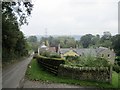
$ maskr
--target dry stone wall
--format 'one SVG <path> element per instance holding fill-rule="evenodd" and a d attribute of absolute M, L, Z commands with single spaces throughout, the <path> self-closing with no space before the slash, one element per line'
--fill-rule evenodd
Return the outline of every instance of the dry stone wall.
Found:
<path fill-rule="evenodd" d="M 96 81 L 103 82 L 107 82 L 111 83 L 112 71 L 111 67 L 75 67 L 64 65 L 60 65 L 58 71 L 58 75 L 64 77 L 69 77 L 73 79 L 84 80 Z"/>

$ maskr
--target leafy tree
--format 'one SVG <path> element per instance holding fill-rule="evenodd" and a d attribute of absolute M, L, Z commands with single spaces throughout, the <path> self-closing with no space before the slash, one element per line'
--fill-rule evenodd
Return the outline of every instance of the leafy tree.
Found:
<path fill-rule="evenodd" d="M 6 60 L 10 60 L 15 58 L 19 56 L 24 56 L 28 54 L 26 53 L 28 53 L 26 40 L 23 34 L 20 30 L 19 27 L 24 24 L 28 24 L 27 19 L 27 15 L 28 17 L 31 13 L 32 8 L 32 4 L 29 2 L 24 2 L 21 0 L 18 1 L 20 2 L 2 2 L 2 48 L 3 46 L 2 50 L 3 54 L 2 52 L 3 63 Z M 21 7 L 22 7 L 26 10 L 25 11 L 20 8 Z"/>
<path fill-rule="evenodd" d="M 61 47 L 64 48 L 68 48 L 72 47 L 75 48 L 76 44 L 76 43 L 75 39 L 71 37 L 65 36 L 53 37 L 51 36 L 47 38 L 43 37 L 41 39 L 40 43 L 47 41 L 49 42 L 46 42 L 50 45 L 48 46 L 56 46 L 54 47 L 58 46 L 59 43 Z"/>
<path fill-rule="evenodd" d="M 27 41 L 29 45 L 29 49 L 35 51 L 37 51 L 39 44 L 36 36 L 29 36 L 27 39 Z"/>
<path fill-rule="evenodd" d="M 97 33 L 97 35 L 92 37 L 91 44 L 92 45 L 98 46 L 100 42 L 100 37 Z"/>
<path fill-rule="evenodd" d="M 120 34 L 118 34 L 112 37 L 112 47 L 114 50 L 117 56 L 120 56 Z"/>
<path fill-rule="evenodd" d="M 89 46 L 92 42 L 93 35 L 91 34 L 87 34 L 83 36 L 82 36 L 80 40 L 80 41 L 83 46 L 83 48 L 88 48 Z"/>
<path fill-rule="evenodd" d="M 101 42 L 101 46 L 109 48 L 111 48 L 112 43 L 111 40 L 105 40 L 102 44 Z"/>
<path fill-rule="evenodd" d="M 27 40 L 30 42 L 37 42 L 37 37 L 35 36 L 29 36 Z"/>
<path fill-rule="evenodd" d="M 62 48 L 68 48 L 72 47 L 75 48 L 76 46 L 76 42 L 74 38 L 73 37 L 65 36 L 60 36 L 62 37 L 58 37 L 58 39 Z"/>

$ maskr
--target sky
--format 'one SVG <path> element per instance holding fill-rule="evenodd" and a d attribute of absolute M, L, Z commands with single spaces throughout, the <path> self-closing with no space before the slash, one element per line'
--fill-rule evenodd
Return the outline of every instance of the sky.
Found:
<path fill-rule="evenodd" d="M 111 32 L 112 35 L 114 35 L 118 33 L 118 1 L 120 0 L 32 0 L 32 2 L 34 5 L 34 7 L 31 15 L 28 19 L 29 24 L 27 25 L 22 26 L 21 29 L 25 35 L 45 35 L 45 32 L 47 32 L 47 35 L 80 35 L 91 34 L 95 35 L 98 34 L 102 35 L 104 31 L 108 31 Z"/>

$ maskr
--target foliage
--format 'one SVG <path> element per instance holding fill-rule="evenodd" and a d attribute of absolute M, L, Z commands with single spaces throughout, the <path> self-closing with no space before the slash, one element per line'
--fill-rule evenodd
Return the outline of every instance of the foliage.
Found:
<path fill-rule="evenodd" d="M 28 46 L 29 44 L 29 49 L 34 50 L 32 51 L 37 51 L 38 49 L 39 44 L 36 36 L 30 36 L 27 38 Z"/>
<path fill-rule="evenodd" d="M 39 61 L 37 62 L 43 65 L 44 66 L 43 64 L 47 65 L 47 66 L 52 68 L 52 65 L 54 68 L 54 66 L 58 67 L 60 64 L 64 64 L 64 59 L 58 58 L 51 58 L 42 56 L 38 56 L 37 58 L 36 56 L 36 60 Z M 45 68 L 46 68 L 46 67 L 45 66 Z"/>
<path fill-rule="evenodd" d="M 29 36 L 27 39 L 28 42 L 35 42 L 33 43 L 37 42 L 37 37 L 35 36 Z"/>
<path fill-rule="evenodd" d="M 80 40 L 81 44 L 82 42 L 83 48 L 88 48 L 92 41 L 92 39 L 93 35 L 91 34 L 87 34 L 83 36 L 82 36 Z"/>
<path fill-rule="evenodd" d="M 114 65 L 113 68 L 114 71 L 118 73 L 120 73 L 120 66 L 116 65 Z"/>
<path fill-rule="evenodd" d="M 115 60 L 120 67 L 120 56 L 117 56 Z"/>
<path fill-rule="evenodd" d="M 55 53 L 51 53 L 50 56 L 50 58 L 61 58 L 61 56 L 59 54 Z"/>
<path fill-rule="evenodd" d="M 28 46 L 25 38 L 23 34 L 20 30 L 20 25 L 22 25 L 28 22 L 26 20 L 28 14 L 28 17 L 29 16 L 31 12 L 32 6 L 33 5 L 29 2 L 21 2 L 23 1 L 19 2 L 2 2 L 2 48 L 3 46 L 2 51 L 3 52 L 2 55 L 3 62 L 6 61 L 17 58 L 18 57 L 24 56 L 28 54 L 28 51 L 27 46 Z M 20 6 L 21 6 L 23 5 L 24 9 L 26 9 L 26 11 L 22 10 L 21 11 Z M 25 11 L 27 14 L 26 16 Z M 16 8 L 16 9 L 14 8 L 15 6 Z M 24 3 L 22 4 L 20 3 Z M 17 14 L 19 15 L 16 15 Z"/>
<path fill-rule="evenodd" d="M 117 56 L 120 56 L 120 34 L 118 34 L 112 37 L 112 47 L 114 50 Z"/>
<path fill-rule="evenodd" d="M 62 48 L 68 48 L 72 47 L 75 48 L 76 46 L 76 42 L 74 38 L 68 36 L 64 36 L 54 37 L 50 36 L 47 38 L 42 37 L 40 43 L 45 42 L 43 41 L 48 41 L 50 47 L 51 46 L 58 46 L 59 43 L 61 47 Z"/>
<path fill-rule="evenodd" d="M 69 61 L 72 60 L 78 60 L 80 58 L 77 56 L 67 56 L 65 57 L 67 61 L 68 59 Z"/>
<path fill-rule="evenodd" d="M 87 35 L 83 35 L 80 40 L 81 45 L 82 43 L 83 48 L 94 47 L 94 48 L 102 46 L 104 47 L 111 48 L 112 46 L 111 36 L 112 37 L 111 35 L 103 35 L 100 39 L 100 35 L 97 34 L 96 36 L 91 34 L 85 34 Z"/>
<path fill-rule="evenodd" d="M 61 56 L 59 54 L 47 51 L 45 51 L 39 54 L 42 56 L 43 56 L 51 58 L 61 58 Z"/>
<path fill-rule="evenodd" d="M 36 57 L 36 59 L 41 67 L 50 72 L 56 75 L 57 75 L 59 66 L 61 65 L 59 64 L 64 64 L 65 62 L 63 59 L 59 58 L 50 58 L 41 56 L 37 56 L 39 57 Z"/>
<path fill-rule="evenodd" d="M 105 88 L 117 88 L 118 81 L 116 80 L 118 80 L 117 75 L 119 75 L 115 72 L 112 73 L 112 84 L 104 83 L 96 82 L 88 81 L 76 80 L 64 77 L 62 77 L 56 76 L 45 71 L 41 68 L 40 69 L 39 65 L 35 59 L 33 59 L 30 64 L 31 68 L 28 68 L 26 73 L 26 77 L 31 80 L 36 81 L 42 81 L 46 83 L 48 82 L 51 83 L 49 82 L 55 83 L 59 83 L 70 84 L 84 86 L 96 87 Z"/>
<path fill-rule="evenodd" d="M 94 57 L 90 55 L 86 56 L 82 57 L 84 56 L 78 57 L 77 58 L 77 59 L 70 60 L 66 60 L 66 64 L 68 65 L 82 67 L 96 67 L 109 66 L 110 65 L 106 59 L 97 57 Z"/>
<path fill-rule="evenodd" d="M 27 20 L 27 16 L 31 15 L 32 7 L 33 9 L 33 4 L 30 2 L 25 2 L 21 0 L 18 1 L 20 2 L 13 2 L 15 1 L 11 2 L 4 2 L 3 0 L 2 5 L 2 14 L 6 14 L 4 15 L 9 16 L 12 14 L 14 14 L 11 16 L 16 16 L 14 17 L 18 18 L 19 21 L 16 21 L 20 24 L 18 25 L 28 24 Z"/>
<path fill-rule="evenodd" d="M 41 56 L 50 57 L 50 53 L 51 54 L 49 51 L 45 51 L 40 54 Z"/>
<path fill-rule="evenodd" d="M 104 43 L 105 40 L 110 40 L 111 38 L 111 33 L 107 31 L 108 32 L 103 32 L 103 37 L 102 35 L 101 39 Z"/>
<path fill-rule="evenodd" d="M 106 40 L 103 42 L 101 42 L 101 46 L 105 47 L 110 48 L 112 47 L 112 43 L 111 40 Z"/>

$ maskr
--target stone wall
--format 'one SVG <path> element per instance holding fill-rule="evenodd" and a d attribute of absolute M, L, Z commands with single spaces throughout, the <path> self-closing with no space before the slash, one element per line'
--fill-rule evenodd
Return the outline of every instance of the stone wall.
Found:
<path fill-rule="evenodd" d="M 68 77 L 73 79 L 84 80 L 96 81 L 103 82 L 107 82 L 111 83 L 112 72 L 112 68 L 110 67 L 97 67 L 99 68 L 93 67 L 75 67 L 64 65 L 60 65 L 58 71 L 58 75 L 64 77 Z"/>

